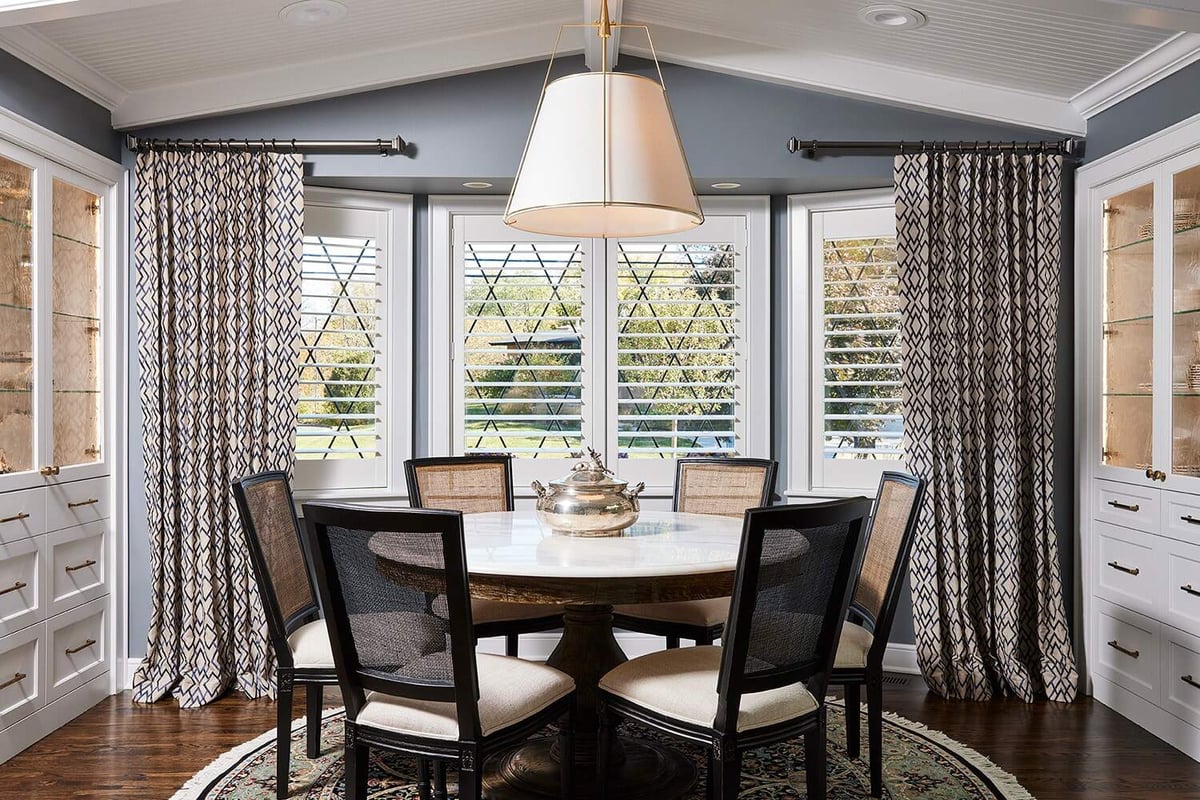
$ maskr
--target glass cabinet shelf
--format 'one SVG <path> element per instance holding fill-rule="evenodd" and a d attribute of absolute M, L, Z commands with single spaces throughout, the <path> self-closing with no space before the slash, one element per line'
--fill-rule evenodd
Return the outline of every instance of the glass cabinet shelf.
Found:
<path fill-rule="evenodd" d="M 1154 236 L 1149 238 L 1139 239 L 1115 245 L 1102 251 L 1106 254 L 1129 253 L 1140 254 L 1153 255 L 1153 248 Z M 1135 250 L 1132 248 L 1138 248 L 1142 245 L 1141 249 Z"/>

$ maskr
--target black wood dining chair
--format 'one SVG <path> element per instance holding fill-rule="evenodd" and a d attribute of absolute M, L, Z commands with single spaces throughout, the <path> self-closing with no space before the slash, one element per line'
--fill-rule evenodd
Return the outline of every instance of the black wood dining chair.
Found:
<path fill-rule="evenodd" d="M 307 542 L 315 557 L 316 574 L 345 708 L 346 799 L 366 799 L 369 749 L 375 747 L 458 765 L 460 800 L 480 800 L 483 764 L 490 755 L 520 743 L 552 722 L 564 720 L 559 733 L 563 798 L 572 798 L 574 680 L 569 676 L 544 664 L 504 656 L 476 654 L 461 513 L 454 511 L 368 509 L 324 504 L 303 505 Z"/>
<path fill-rule="evenodd" d="M 863 563 L 855 589 L 847 623 L 844 628 L 829 683 L 844 686 L 845 695 L 847 751 L 850 758 L 858 758 L 860 751 L 860 687 L 866 685 L 868 715 L 868 742 L 871 797 L 882 797 L 882 687 L 884 655 L 900 599 L 904 591 L 908 560 L 924 496 L 926 481 L 915 476 L 897 472 L 885 472 L 882 476 L 868 534 Z"/>
<path fill-rule="evenodd" d="M 628 661 L 607 673 L 600 681 L 600 732 L 598 772 L 602 798 L 608 798 L 608 757 L 615 722 L 630 719 L 673 737 L 707 747 L 709 798 L 734 800 L 739 790 L 742 753 L 804 735 L 808 800 L 823 800 L 826 796 L 826 717 L 825 694 L 862 550 L 863 530 L 872 503 L 864 497 L 818 504 L 755 509 L 746 512 L 731 607 L 723 645 L 664 650 Z"/>

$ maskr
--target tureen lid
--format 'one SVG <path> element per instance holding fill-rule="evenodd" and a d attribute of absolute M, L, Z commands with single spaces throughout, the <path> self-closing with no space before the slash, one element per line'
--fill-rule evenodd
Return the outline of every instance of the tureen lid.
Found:
<path fill-rule="evenodd" d="M 629 483 L 614 477 L 612 472 L 605 466 L 601 454 L 588 447 L 588 458 L 577 463 L 572 469 L 570 474 L 563 478 L 551 481 L 551 487 L 570 492 L 585 490 L 599 490 L 618 491 L 623 490 Z"/>

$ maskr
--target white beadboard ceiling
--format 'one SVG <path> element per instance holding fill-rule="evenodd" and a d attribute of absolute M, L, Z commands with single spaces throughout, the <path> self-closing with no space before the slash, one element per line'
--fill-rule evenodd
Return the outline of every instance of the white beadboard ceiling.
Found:
<path fill-rule="evenodd" d="M 1200 55 L 1200 3 L 1129 0 L 904 0 L 927 16 L 928 25 L 913 31 L 886 31 L 863 24 L 857 14 L 870 0 L 609 0 L 625 21 L 650 25 L 663 60 L 883 101 L 1082 134 L 1087 116 Z M 312 28 L 287 26 L 278 15 L 288 0 L 62 0 L 0 13 L 0 46 L 113 108 L 115 125 L 125 127 L 310 99 L 539 59 L 549 53 L 558 24 L 591 18 L 599 0 L 342 0 L 349 13 L 335 24 Z M 623 31 L 621 52 L 647 53 L 641 32 Z M 583 33 L 567 32 L 564 47 L 580 51 Z"/>

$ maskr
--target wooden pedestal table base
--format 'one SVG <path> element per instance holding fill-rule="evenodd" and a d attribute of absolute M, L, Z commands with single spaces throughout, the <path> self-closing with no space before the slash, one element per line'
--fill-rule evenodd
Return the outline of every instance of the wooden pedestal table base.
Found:
<path fill-rule="evenodd" d="M 576 771 L 576 797 L 591 798 L 596 796 L 596 759 L 598 732 L 597 708 L 598 682 L 604 674 L 627 659 L 614 637 L 612 627 L 612 604 L 568 604 L 564 616 L 564 633 L 547 663 L 572 676 L 576 681 L 577 699 L 575 725 Z M 685 795 L 695 784 L 698 775 L 694 764 L 683 754 L 668 747 L 625 737 L 614 737 L 616 751 L 610 757 L 612 795 L 623 800 L 666 800 Z M 511 800 L 560 797 L 560 769 L 554 740 L 539 740 L 492 758 L 485 771 L 484 791 L 489 800 Z"/>

